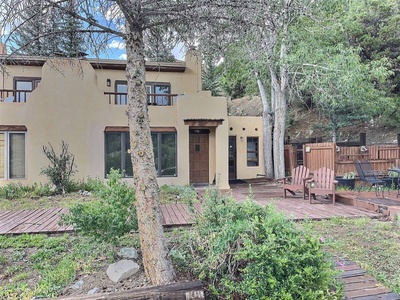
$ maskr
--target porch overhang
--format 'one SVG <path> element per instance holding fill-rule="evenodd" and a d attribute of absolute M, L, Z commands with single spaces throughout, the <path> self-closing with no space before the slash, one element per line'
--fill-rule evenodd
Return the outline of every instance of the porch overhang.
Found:
<path fill-rule="evenodd" d="M 193 127 L 217 127 L 223 123 L 224 119 L 184 119 L 184 124 Z"/>

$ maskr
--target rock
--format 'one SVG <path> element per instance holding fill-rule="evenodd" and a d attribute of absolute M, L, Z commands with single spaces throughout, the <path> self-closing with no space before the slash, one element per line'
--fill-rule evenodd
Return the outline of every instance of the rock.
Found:
<path fill-rule="evenodd" d="M 106 272 L 111 281 L 116 282 L 116 283 L 125 279 L 131 276 L 137 272 L 139 271 L 139 265 L 133 261 L 124 259 L 108 266 L 107 272 Z"/>
<path fill-rule="evenodd" d="M 136 249 L 135 248 L 131 248 L 125 247 L 126 248 L 121 248 L 118 253 L 119 256 L 123 258 L 130 259 L 136 259 L 138 258 L 138 254 Z"/>
<path fill-rule="evenodd" d="M 83 282 L 84 281 L 80 280 L 78 281 L 71 286 L 71 288 L 77 290 L 75 289 L 79 289 L 82 288 L 83 284 Z"/>
<path fill-rule="evenodd" d="M 89 290 L 87 294 L 90 295 L 94 294 L 99 292 L 99 289 L 96 287 L 94 288 L 90 290 Z"/>

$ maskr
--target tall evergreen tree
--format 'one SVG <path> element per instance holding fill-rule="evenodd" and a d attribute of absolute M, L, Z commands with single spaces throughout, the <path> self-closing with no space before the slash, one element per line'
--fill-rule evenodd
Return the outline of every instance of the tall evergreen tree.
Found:
<path fill-rule="evenodd" d="M 50 33 L 58 26 L 56 11 L 52 8 L 44 8 L 40 0 L 33 0 L 31 5 L 21 12 L 20 24 L 16 28 L 15 32 L 12 36 L 12 40 L 11 47 L 12 51 L 22 55 L 47 56 L 58 51 L 59 36 Z M 51 23 L 50 20 L 54 20 Z"/>
<path fill-rule="evenodd" d="M 85 34 L 81 30 L 83 27 L 82 21 L 78 20 L 70 14 L 62 14 L 62 21 L 60 30 L 63 32 L 61 36 L 61 43 L 60 48 L 62 56 L 71 57 L 77 57 L 82 56 L 87 49 L 85 39 Z M 76 0 L 72 0 L 74 1 L 69 1 L 64 4 L 65 9 L 71 12 L 76 13 L 78 9 L 77 2 Z"/>

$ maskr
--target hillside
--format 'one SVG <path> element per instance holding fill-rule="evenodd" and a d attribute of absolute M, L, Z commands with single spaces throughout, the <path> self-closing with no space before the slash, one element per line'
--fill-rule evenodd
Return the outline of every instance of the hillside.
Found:
<path fill-rule="evenodd" d="M 323 141 L 331 141 L 331 136 L 329 132 L 321 129 L 320 125 L 326 124 L 327 121 L 320 115 L 317 109 L 310 110 L 297 108 L 292 108 L 288 110 L 288 118 L 287 135 L 290 136 L 291 140 L 300 140 L 319 137 L 322 137 Z M 400 128 L 389 128 L 379 125 L 377 121 L 370 121 L 372 122 L 346 127 L 341 129 L 338 137 L 338 141 L 359 141 L 359 132 L 365 132 L 367 135 L 367 144 L 397 143 L 397 134 L 400 133 Z M 228 100 L 228 115 L 237 116 L 262 116 L 262 103 L 260 97 L 256 97 L 252 96 L 233 100 Z"/>

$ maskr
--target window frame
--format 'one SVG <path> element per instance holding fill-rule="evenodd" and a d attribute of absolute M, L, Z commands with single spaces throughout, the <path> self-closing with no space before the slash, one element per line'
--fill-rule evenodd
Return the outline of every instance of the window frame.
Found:
<path fill-rule="evenodd" d="M 13 78 L 13 82 L 14 96 L 15 102 L 26 102 L 31 92 L 33 92 L 39 85 L 41 81 L 41 77 L 15 77 Z M 17 89 L 17 86 L 18 82 L 28 82 L 32 84 L 32 88 L 29 90 L 21 90 Z M 21 94 L 23 94 L 23 98 L 21 101 Z"/>
<path fill-rule="evenodd" d="M 259 165 L 259 137 L 255 136 L 250 136 L 246 138 L 246 157 L 247 167 L 258 167 Z M 249 150 L 249 144 L 254 142 L 256 143 L 255 148 L 257 149 L 253 150 Z M 253 159 L 249 159 L 249 154 L 255 154 L 255 160 Z M 254 139 L 255 139 L 255 141 L 251 141 Z"/>
<path fill-rule="evenodd" d="M 157 137 L 157 152 L 158 156 L 155 158 L 154 151 L 154 144 L 153 147 L 154 163 L 159 167 L 156 170 L 157 177 L 178 177 L 178 156 L 177 133 L 174 131 L 160 131 L 156 130 L 151 132 L 151 139 L 155 134 Z M 174 135 L 175 155 L 174 154 L 175 166 L 175 175 L 162 175 L 162 161 L 163 157 L 162 146 L 162 138 L 163 134 Z M 125 149 L 125 144 L 126 140 L 125 135 L 129 140 L 129 131 L 122 130 L 120 131 L 104 131 L 104 165 L 105 176 L 106 178 L 108 169 L 107 158 L 107 134 L 120 135 L 121 157 L 120 169 L 125 171 L 123 174 L 124 178 L 131 178 L 134 176 L 126 176 L 126 161 L 124 153 L 130 149 Z"/>
<path fill-rule="evenodd" d="M 157 99 L 159 98 L 166 97 L 161 94 L 160 95 L 160 96 L 148 95 L 147 98 L 147 104 L 149 105 L 164 106 L 169 106 L 172 104 L 171 89 L 171 83 L 169 82 L 155 82 L 151 81 L 145 83 L 146 87 L 146 90 L 147 94 L 156 94 L 155 91 L 156 87 L 168 87 L 168 92 L 167 97 L 167 101 L 165 102 L 161 98 L 161 102 Z M 127 96 L 125 95 L 115 95 L 115 99 L 114 104 L 119 105 L 127 105 Z M 114 87 L 115 93 L 119 93 L 118 90 L 118 85 L 125 85 L 127 88 L 127 81 L 125 80 L 115 80 L 115 89 Z M 124 97 L 126 101 L 121 101 Z"/>
<path fill-rule="evenodd" d="M 27 137 L 26 131 L 11 131 L 13 130 L 8 131 L 0 130 L 0 134 L 4 134 L 4 168 L 4 173 L 1 175 L 0 180 L 23 180 L 27 179 L 27 149 L 26 145 Z M 24 141 L 24 151 L 23 153 L 24 157 L 23 172 L 23 176 L 21 177 L 11 177 L 11 166 L 10 151 L 11 147 L 10 140 L 10 134 L 23 134 L 24 136 L 23 143 Z"/>

